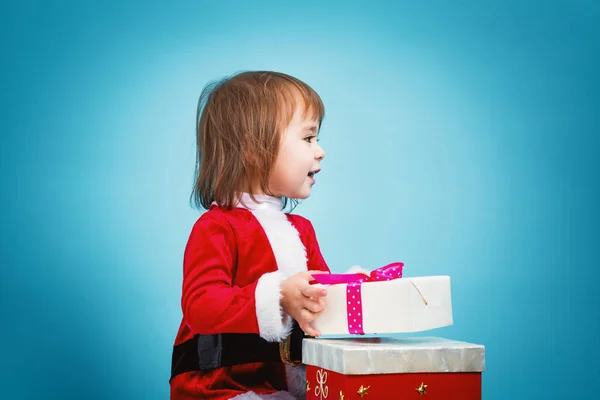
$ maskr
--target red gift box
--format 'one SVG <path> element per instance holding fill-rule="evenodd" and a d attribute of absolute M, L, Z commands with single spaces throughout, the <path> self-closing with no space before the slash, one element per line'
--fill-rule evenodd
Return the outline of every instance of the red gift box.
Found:
<path fill-rule="evenodd" d="M 484 368 L 484 346 L 439 338 L 414 338 L 402 339 L 380 338 L 364 339 L 305 339 L 303 346 L 303 361 L 306 365 L 307 389 L 306 400 L 346 400 L 411 399 L 480 400 L 482 383 L 481 374 Z"/>

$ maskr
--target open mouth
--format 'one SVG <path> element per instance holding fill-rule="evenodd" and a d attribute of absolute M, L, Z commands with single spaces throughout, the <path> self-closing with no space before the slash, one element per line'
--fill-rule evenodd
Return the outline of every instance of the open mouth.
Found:
<path fill-rule="evenodd" d="M 320 172 L 320 169 L 317 170 L 313 171 L 312 171 L 308 173 L 308 176 L 312 178 L 314 178 L 315 175 Z"/>

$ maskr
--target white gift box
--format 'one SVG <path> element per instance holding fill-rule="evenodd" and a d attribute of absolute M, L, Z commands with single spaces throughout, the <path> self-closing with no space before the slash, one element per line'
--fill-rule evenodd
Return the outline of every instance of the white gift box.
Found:
<path fill-rule="evenodd" d="M 361 329 L 366 334 L 380 334 L 416 332 L 452 325 L 453 321 L 452 314 L 450 277 L 446 276 L 430 276 L 426 277 L 405 277 L 386 281 L 364 282 L 360 285 L 361 295 L 361 310 L 350 310 L 347 296 L 351 287 L 347 284 L 337 284 L 331 285 L 315 284 L 315 286 L 325 287 L 328 293 L 326 298 L 327 304 L 325 309 L 310 325 L 324 335 L 346 335 L 352 333 L 350 326 L 357 323 L 352 312 L 362 311 L 361 316 L 362 320 Z"/>

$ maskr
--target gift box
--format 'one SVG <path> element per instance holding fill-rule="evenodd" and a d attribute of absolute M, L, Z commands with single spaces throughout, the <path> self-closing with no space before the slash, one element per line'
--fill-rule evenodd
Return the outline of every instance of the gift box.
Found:
<path fill-rule="evenodd" d="M 482 383 L 481 376 L 484 369 L 484 346 L 464 342 L 432 337 L 421 338 L 359 338 L 337 339 L 303 339 L 302 361 L 306 366 L 306 400 L 320 400 L 327 399 L 340 400 L 417 399 L 424 395 L 426 399 L 463 400 L 480 400 Z"/>
<path fill-rule="evenodd" d="M 382 334 L 415 332 L 453 325 L 450 278 L 448 276 L 402 277 L 402 263 L 395 263 L 372 271 L 368 274 L 361 273 L 353 274 L 315 274 L 316 286 L 327 287 L 327 304 L 323 312 L 310 325 L 324 335 L 365 334 Z"/>

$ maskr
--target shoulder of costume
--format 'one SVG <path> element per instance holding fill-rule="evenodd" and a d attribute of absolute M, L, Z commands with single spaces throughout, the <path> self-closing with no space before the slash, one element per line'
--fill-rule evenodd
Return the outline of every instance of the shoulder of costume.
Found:
<path fill-rule="evenodd" d="M 200 215 L 194 224 L 193 230 L 209 228 L 220 228 L 229 231 L 235 231 L 237 226 L 247 223 L 252 217 L 251 213 L 247 209 L 237 208 L 228 209 L 214 205 Z"/>
<path fill-rule="evenodd" d="M 230 222 L 238 220 L 246 220 L 251 218 L 251 214 L 248 210 L 244 208 L 234 207 L 230 209 L 216 205 L 212 205 L 209 209 L 202 214 L 198 219 L 198 221 L 202 220 L 225 221 Z"/>

